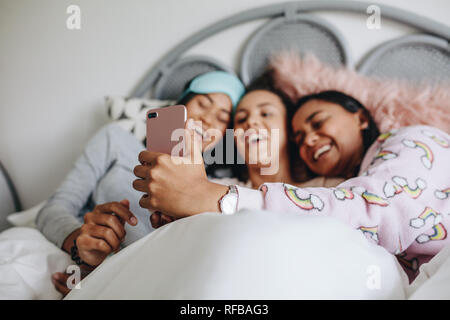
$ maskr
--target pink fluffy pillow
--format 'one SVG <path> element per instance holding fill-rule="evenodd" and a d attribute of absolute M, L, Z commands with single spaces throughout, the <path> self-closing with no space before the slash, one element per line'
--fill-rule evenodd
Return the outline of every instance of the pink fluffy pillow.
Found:
<path fill-rule="evenodd" d="M 272 58 L 271 63 L 274 74 L 275 85 L 289 96 L 294 102 L 305 95 L 327 90 L 337 90 L 356 98 L 370 111 L 380 131 L 384 132 L 399 127 L 420 124 L 424 124 L 436 127 L 450 133 L 450 86 L 413 86 L 401 81 L 369 78 L 347 68 L 335 68 L 319 61 L 313 54 L 308 54 L 301 58 L 298 54 L 291 52 L 283 52 Z"/>

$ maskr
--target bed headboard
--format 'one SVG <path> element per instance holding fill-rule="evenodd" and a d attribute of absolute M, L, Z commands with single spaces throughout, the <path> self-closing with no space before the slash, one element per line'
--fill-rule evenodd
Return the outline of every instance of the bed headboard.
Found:
<path fill-rule="evenodd" d="M 403 36 L 370 49 L 358 64 L 354 62 L 345 37 L 329 22 L 315 15 L 314 12 L 325 11 L 358 13 L 367 17 L 367 8 L 375 3 L 351 1 L 323 1 L 317 0 L 280 3 L 252 9 L 231 16 L 209 26 L 194 34 L 179 44 L 162 58 L 148 73 L 132 93 L 130 97 L 143 97 L 151 93 L 151 98 L 169 100 L 176 99 L 181 93 L 187 81 L 197 75 L 210 70 L 224 70 L 233 72 L 232 68 L 214 59 L 204 56 L 194 56 L 182 57 L 183 53 L 200 42 L 228 28 L 255 20 L 269 18 L 270 20 L 254 33 L 243 46 L 240 64 L 239 75 L 246 85 L 264 70 L 272 54 L 286 49 L 295 50 L 300 53 L 311 52 L 323 61 L 335 66 L 344 65 L 357 70 L 361 73 L 370 76 L 406 79 L 413 82 L 427 81 L 441 83 L 450 83 L 450 27 L 427 18 L 404 10 L 381 4 L 375 4 L 380 8 L 383 19 L 389 19 L 416 29 L 416 34 Z"/>

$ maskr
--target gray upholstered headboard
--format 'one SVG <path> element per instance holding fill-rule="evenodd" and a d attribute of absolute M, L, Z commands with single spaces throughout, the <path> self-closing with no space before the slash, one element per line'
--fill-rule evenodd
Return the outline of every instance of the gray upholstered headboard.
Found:
<path fill-rule="evenodd" d="M 271 19 L 252 35 L 244 45 L 241 57 L 239 75 L 246 84 L 264 70 L 270 56 L 274 53 L 287 49 L 296 50 L 300 53 L 311 52 L 323 61 L 333 65 L 344 65 L 357 69 L 360 73 L 371 76 L 398 78 L 414 81 L 450 82 L 450 27 L 410 12 L 381 4 L 376 4 L 381 11 L 383 19 L 389 19 L 416 29 L 417 33 L 408 35 L 383 43 L 375 48 L 371 48 L 361 61 L 355 63 L 344 36 L 331 23 L 313 14 L 314 12 L 325 11 L 358 13 L 367 16 L 367 8 L 375 3 L 350 1 L 317 1 L 308 1 L 288 2 L 251 9 L 224 19 L 205 28 L 186 39 L 165 55 L 148 73 L 132 93 L 130 97 L 143 97 L 151 92 L 151 97 L 157 99 L 177 99 L 188 80 L 201 73 L 211 70 L 223 70 L 234 72 L 231 68 L 212 58 L 201 56 L 182 57 L 183 53 L 200 42 L 228 28 L 255 20 L 267 18 Z"/>

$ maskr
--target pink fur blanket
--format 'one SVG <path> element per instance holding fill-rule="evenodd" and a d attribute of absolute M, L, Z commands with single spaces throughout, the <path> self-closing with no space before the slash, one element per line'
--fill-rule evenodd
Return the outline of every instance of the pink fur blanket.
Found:
<path fill-rule="evenodd" d="M 305 95 L 326 90 L 336 90 L 347 94 L 359 100 L 371 113 L 381 133 L 399 127 L 420 124 L 424 124 L 436 127 L 450 133 L 450 86 L 413 86 L 398 80 L 385 80 L 370 78 L 344 67 L 334 68 L 320 61 L 312 54 L 308 54 L 301 58 L 297 53 L 289 52 L 283 52 L 273 57 L 270 64 L 273 71 L 275 85 L 289 96 L 294 102 Z"/>

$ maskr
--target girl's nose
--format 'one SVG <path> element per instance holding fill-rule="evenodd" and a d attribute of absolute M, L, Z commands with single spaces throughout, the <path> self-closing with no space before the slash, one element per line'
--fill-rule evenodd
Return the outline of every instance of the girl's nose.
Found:
<path fill-rule="evenodd" d="M 314 146 L 316 143 L 318 139 L 318 135 L 313 132 L 307 134 L 304 140 L 304 143 L 309 146 Z"/>
<path fill-rule="evenodd" d="M 249 128 L 259 128 L 260 126 L 260 121 L 258 117 L 254 115 L 250 115 L 248 118 L 247 124 Z"/>
<path fill-rule="evenodd" d="M 212 122 L 210 118 L 210 116 L 208 116 L 204 115 L 200 117 L 201 122 L 202 120 L 202 125 L 208 127 L 208 129 L 211 125 L 211 121 Z"/>

